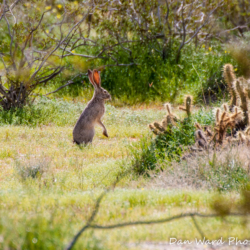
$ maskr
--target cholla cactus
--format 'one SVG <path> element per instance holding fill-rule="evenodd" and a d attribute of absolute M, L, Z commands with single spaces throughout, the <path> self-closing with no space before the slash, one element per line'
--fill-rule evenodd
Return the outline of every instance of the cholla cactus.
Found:
<path fill-rule="evenodd" d="M 219 110 L 221 109 L 217 109 L 216 116 L 216 125 L 214 129 L 216 133 L 215 132 L 214 136 L 217 136 L 216 140 L 219 144 L 223 144 L 224 138 L 225 140 L 226 132 L 227 128 L 231 127 L 232 129 L 235 125 L 234 122 L 233 122 L 225 111 L 219 117 Z"/>
<path fill-rule="evenodd" d="M 236 80 L 234 88 L 235 88 L 237 95 L 237 99 L 239 104 L 240 102 L 240 106 L 243 111 L 244 115 L 243 124 L 244 127 L 250 125 L 250 119 L 249 110 L 250 112 L 249 105 L 249 101 L 247 89 L 246 80 L 242 77 L 240 77 L 240 78 Z"/>
<path fill-rule="evenodd" d="M 204 132 L 204 137 L 209 137 L 213 136 L 213 134 L 210 128 L 208 127 L 210 126 L 203 126 L 203 129 L 202 126 L 197 122 L 194 124 L 197 129 L 197 131 L 200 130 Z M 195 137 L 196 139 L 196 136 Z"/>
<path fill-rule="evenodd" d="M 219 123 L 222 111 L 220 108 L 216 108 L 213 110 L 214 116 L 215 114 L 215 119 L 216 123 Z"/>
<path fill-rule="evenodd" d="M 250 137 L 250 126 L 248 126 L 245 130 L 244 132 L 246 135 Z"/>
<path fill-rule="evenodd" d="M 152 132 L 157 135 L 161 134 L 165 132 L 167 127 L 170 125 L 176 125 L 176 123 L 178 120 L 177 116 L 176 115 L 172 113 L 171 106 L 171 104 L 169 103 L 167 103 L 164 105 L 167 111 L 167 113 L 163 120 L 160 122 L 158 122 L 156 121 L 148 125 Z"/>
<path fill-rule="evenodd" d="M 242 109 L 239 107 L 235 106 L 233 109 L 233 113 L 230 115 L 231 121 L 232 119 L 235 123 L 236 124 L 240 123 L 243 119 L 244 118 Z"/>
<path fill-rule="evenodd" d="M 194 126 L 195 124 L 195 126 L 198 130 L 202 130 L 202 129 L 201 125 L 197 122 L 195 122 Z"/>
<path fill-rule="evenodd" d="M 225 112 L 229 112 L 229 110 L 230 112 L 229 107 L 227 103 L 223 103 L 222 106 Z"/>
<path fill-rule="evenodd" d="M 244 117 L 243 121 L 238 125 L 238 128 L 245 129 L 243 128 L 249 125 L 250 125 L 250 114 L 249 116 L 250 106 L 249 108 L 250 103 L 249 98 L 250 100 L 250 81 L 245 79 L 244 77 L 239 77 L 237 80 L 236 78 L 233 67 L 231 64 L 226 64 L 223 69 L 223 75 L 228 86 L 231 97 L 230 106 L 230 110 L 232 110 L 234 106 L 238 106 L 242 109 Z M 224 109 L 224 110 L 228 112 L 225 108 L 227 108 L 225 105 Z"/>
<path fill-rule="evenodd" d="M 165 130 L 165 129 L 162 125 L 157 122 L 154 122 L 153 124 L 156 129 L 161 132 L 164 132 Z"/>
<path fill-rule="evenodd" d="M 205 136 L 202 130 L 199 129 L 195 131 L 195 140 L 197 145 L 202 148 L 207 149 L 208 146 L 206 137 Z"/>
<path fill-rule="evenodd" d="M 250 144 L 250 127 L 248 127 L 243 131 L 238 131 L 236 137 L 235 141 L 236 140 L 238 142 L 246 144 L 249 146 Z"/>
<path fill-rule="evenodd" d="M 164 120 L 162 120 L 162 124 L 165 123 L 163 124 L 167 126 L 164 127 L 166 127 L 170 124 L 174 125 L 175 127 L 177 120 L 178 122 L 178 117 L 174 114 L 172 112 L 171 104 L 169 103 L 165 103 L 164 106 L 165 107 L 167 111 L 167 115 L 166 115 Z"/>
<path fill-rule="evenodd" d="M 242 121 L 243 117 L 243 113 L 241 109 L 238 107 L 234 107 L 233 113 L 231 113 L 224 111 L 222 113 L 221 109 L 217 108 L 215 111 L 216 123 L 216 125 L 214 129 L 215 131 L 214 137 L 216 137 L 216 140 L 219 144 L 223 144 L 223 142 L 225 138 L 227 129 L 229 128 L 231 129 L 231 133 L 232 135 L 232 131 L 236 126 L 238 124 Z"/>
<path fill-rule="evenodd" d="M 213 136 L 213 134 L 210 127 L 209 126 L 205 126 L 204 129 L 204 130 L 206 134 L 206 136 L 211 137 Z"/>
<path fill-rule="evenodd" d="M 237 100 L 235 88 L 233 88 L 234 83 L 236 79 L 236 75 L 235 77 L 233 66 L 230 64 L 225 64 L 223 68 L 223 75 L 226 82 L 228 86 L 229 92 L 231 97 L 230 104 L 230 108 L 237 105 Z"/>
<path fill-rule="evenodd" d="M 197 122 L 194 124 L 197 129 L 195 132 L 195 138 L 196 144 L 199 148 L 208 149 L 209 143 L 208 144 L 208 139 L 212 137 L 214 135 L 208 126 L 203 126 L 203 127 L 198 123 Z"/>
<path fill-rule="evenodd" d="M 150 129 L 155 135 L 159 135 L 165 132 L 165 129 L 162 125 L 162 123 L 156 122 L 156 121 L 148 125 L 148 126 Z"/>
<path fill-rule="evenodd" d="M 247 144 L 249 147 L 250 143 L 250 126 L 249 126 L 245 129 L 244 133 L 246 137 Z"/>
<path fill-rule="evenodd" d="M 241 143 L 245 143 L 247 139 L 245 135 L 242 131 L 239 131 L 237 134 L 237 138 Z"/>
<path fill-rule="evenodd" d="M 154 125 L 153 124 L 149 124 L 148 126 L 152 132 L 156 135 L 162 134 L 154 127 Z"/>
<path fill-rule="evenodd" d="M 245 85 L 248 98 L 250 99 L 250 79 L 247 80 Z"/>
<path fill-rule="evenodd" d="M 186 111 L 186 112 L 189 118 L 191 115 L 191 110 L 192 106 L 193 98 L 191 95 L 187 95 L 185 98 L 184 105 L 186 106 L 180 106 L 179 109 L 185 111 Z"/>

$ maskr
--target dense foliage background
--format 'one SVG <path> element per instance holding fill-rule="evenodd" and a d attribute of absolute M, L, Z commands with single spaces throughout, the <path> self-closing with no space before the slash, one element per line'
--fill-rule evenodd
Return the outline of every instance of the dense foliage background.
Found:
<path fill-rule="evenodd" d="M 249 28 L 248 20 L 250 4 L 246 1 L 227 0 L 191 1 L 168 0 L 164 1 L 139 0 L 105 1 L 67 1 L 63 3 L 59 1 L 27 1 L 19 0 L 12 4 L 6 1 L 2 2 L 1 27 L 1 59 L 0 63 L 1 73 L 1 105 L 6 109 L 26 104 L 26 100 L 34 100 L 34 95 L 52 91 L 72 80 L 71 85 L 57 92 L 55 96 L 80 96 L 89 97 L 91 88 L 86 75 L 87 68 L 97 68 L 102 71 L 102 83 L 112 94 L 116 103 L 131 103 L 173 100 L 182 96 L 184 92 L 194 94 L 197 101 L 207 102 L 216 99 L 216 95 L 223 97 L 224 84 L 221 75 L 222 66 L 226 63 L 233 63 L 240 72 L 242 67 L 236 63 L 243 60 L 235 51 L 236 46 L 229 46 L 232 42 L 237 43 L 247 39 Z"/>

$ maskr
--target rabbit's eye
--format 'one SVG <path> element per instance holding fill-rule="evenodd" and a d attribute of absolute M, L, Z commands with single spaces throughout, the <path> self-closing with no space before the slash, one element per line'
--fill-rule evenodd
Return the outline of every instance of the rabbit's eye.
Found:
<path fill-rule="evenodd" d="M 107 92 L 105 89 L 104 93 L 106 94 Z"/>

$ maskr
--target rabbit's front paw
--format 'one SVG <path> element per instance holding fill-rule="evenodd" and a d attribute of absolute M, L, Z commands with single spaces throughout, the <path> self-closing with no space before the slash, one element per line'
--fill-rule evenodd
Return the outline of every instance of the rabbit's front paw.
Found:
<path fill-rule="evenodd" d="M 108 137 L 108 134 L 106 130 L 104 132 L 103 130 L 103 135 L 107 137 Z"/>

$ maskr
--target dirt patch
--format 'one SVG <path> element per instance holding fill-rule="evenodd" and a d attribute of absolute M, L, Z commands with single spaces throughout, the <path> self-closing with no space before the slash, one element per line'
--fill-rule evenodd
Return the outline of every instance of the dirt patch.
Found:
<path fill-rule="evenodd" d="M 184 160 L 177 162 L 172 162 L 171 165 L 166 166 L 166 169 L 158 175 L 156 175 L 148 187 L 154 188 L 175 189 L 221 189 L 225 188 L 226 190 L 228 184 L 230 189 L 238 189 L 237 182 L 235 179 L 231 179 L 233 174 L 236 179 L 238 174 L 240 174 L 239 179 L 245 178 L 249 180 L 250 166 L 250 147 L 245 145 L 240 146 L 229 147 L 216 151 L 205 151 L 191 155 Z M 171 163 L 166 163 L 166 165 Z"/>

